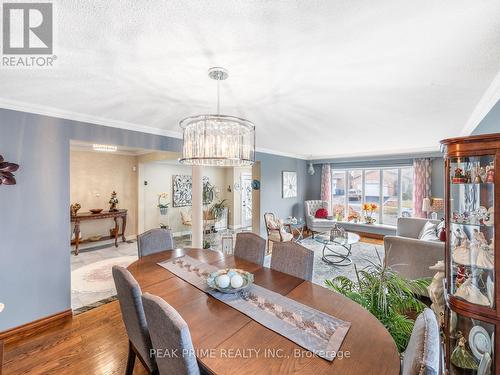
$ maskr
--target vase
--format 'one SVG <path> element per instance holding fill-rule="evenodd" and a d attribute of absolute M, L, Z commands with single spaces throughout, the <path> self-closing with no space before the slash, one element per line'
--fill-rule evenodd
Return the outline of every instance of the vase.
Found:
<path fill-rule="evenodd" d="M 164 216 L 168 214 L 168 207 L 160 207 L 160 215 Z"/>
<path fill-rule="evenodd" d="M 376 221 L 376 219 L 367 216 L 367 217 L 364 218 L 365 222 L 365 224 L 374 224 Z"/>

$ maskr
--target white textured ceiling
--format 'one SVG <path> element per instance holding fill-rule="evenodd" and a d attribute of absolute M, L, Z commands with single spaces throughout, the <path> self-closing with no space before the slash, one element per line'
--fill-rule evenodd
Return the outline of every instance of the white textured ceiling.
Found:
<path fill-rule="evenodd" d="M 58 58 L 55 67 L 50 69 L 0 69 L 0 106 L 164 134 L 179 132 L 178 123 L 185 116 L 215 111 L 216 85 L 205 74 L 210 66 L 224 66 L 231 76 L 221 87 L 222 113 L 248 118 L 257 125 L 257 147 L 290 154 L 308 156 L 354 155 L 437 149 L 439 139 L 461 134 L 468 120 L 500 69 L 500 1 L 436 0 L 319 1 L 305 0 L 178 1 L 112 0 L 102 1 L 54 1 L 56 34 L 54 52 Z"/>

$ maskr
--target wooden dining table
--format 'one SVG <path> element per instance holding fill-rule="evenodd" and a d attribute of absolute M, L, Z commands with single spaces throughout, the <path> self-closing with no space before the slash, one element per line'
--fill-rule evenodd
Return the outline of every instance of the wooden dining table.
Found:
<path fill-rule="evenodd" d="M 342 374 L 374 374 L 381 375 L 400 374 L 400 358 L 395 344 L 389 333 L 381 323 L 366 310 L 354 302 L 339 294 L 316 284 L 249 262 L 237 257 L 225 255 L 217 251 L 185 248 L 165 251 L 144 257 L 131 264 L 128 268 L 140 285 L 143 293 L 147 292 L 161 297 L 177 310 L 188 324 L 199 363 L 209 371 L 215 374 Z M 317 356 L 277 333 L 261 325 L 242 313 L 207 294 L 157 264 L 185 254 L 220 268 L 239 268 L 254 274 L 254 283 L 299 302 L 340 319 L 350 322 L 351 326 L 335 359 L 331 362 Z"/>

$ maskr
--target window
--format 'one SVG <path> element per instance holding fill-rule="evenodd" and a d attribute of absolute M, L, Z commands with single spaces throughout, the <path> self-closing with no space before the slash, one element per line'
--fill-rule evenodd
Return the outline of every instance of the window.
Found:
<path fill-rule="evenodd" d="M 376 203 L 379 208 L 372 216 L 381 224 L 396 226 L 398 217 L 411 217 L 413 213 L 413 167 L 396 167 L 361 169 L 332 169 L 332 202 L 333 214 L 339 219 L 344 220 L 355 213 L 362 218 L 362 204 L 367 203 Z"/>
<path fill-rule="evenodd" d="M 346 181 L 346 176 L 345 171 L 332 171 L 332 203 L 333 215 L 337 217 L 345 217 L 345 213 Z"/>
<path fill-rule="evenodd" d="M 351 214 L 356 213 L 361 217 L 362 195 L 362 170 L 355 170 L 351 171 L 348 171 L 348 187 L 349 185 L 348 194 L 348 215 L 353 215 Z"/>

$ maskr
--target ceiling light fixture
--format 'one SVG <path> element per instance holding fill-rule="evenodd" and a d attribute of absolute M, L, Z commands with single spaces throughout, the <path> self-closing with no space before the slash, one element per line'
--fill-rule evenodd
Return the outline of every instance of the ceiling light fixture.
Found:
<path fill-rule="evenodd" d="M 94 151 L 105 152 L 116 152 L 117 150 L 117 146 L 100 144 L 93 144 L 93 149 Z"/>
<path fill-rule="evenodd" d="M 226 69 L 218 67 L 208 69 L 208 76 L 217 81 L 217 114 L 206 114 L 188 117 L 180 121 L 180 126 L 183 130 L 183 155 L 179 162 L 190 165 L 219 166 L 251 166 L 255 161 L 255 125 L 246 119 L 220 114 L 220 81 L 228 79 L 228 73 Z"/>

